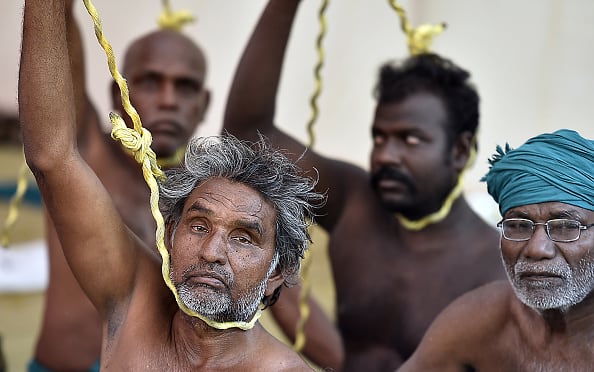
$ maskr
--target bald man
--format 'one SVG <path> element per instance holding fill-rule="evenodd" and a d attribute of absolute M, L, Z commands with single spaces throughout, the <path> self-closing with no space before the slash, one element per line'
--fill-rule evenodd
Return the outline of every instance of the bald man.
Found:
<path fill-rule="evenodd" d="M 594 142 L 570 130 L 560 130 L 534 137 L 518 148 L 504 151 L 500 148 L 491 161 L 492 166 L 485 178 L 489 192 L 498 203 L 503 219 L 498 225 L 501 231 L 501 252 L 509 280 L 492 283 L 464 295 L 445 309 L 428 330 L 415 353 L 400 370 L 411 371 L 591 371 L 594 364 L 594 323 L 591 318 L 594 311 L 594 197 Z"/>

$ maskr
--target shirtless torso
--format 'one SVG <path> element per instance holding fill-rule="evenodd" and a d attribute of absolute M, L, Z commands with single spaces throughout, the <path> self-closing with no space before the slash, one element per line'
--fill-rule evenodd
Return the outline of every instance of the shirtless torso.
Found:
<path fill-rule="evenodd" d="M 259 131 L 274 144 L 294 155 L 302 169 L 314 169 L 319 176 L 318 191 L 327 192 L 328 198 L 316 222 L 329 232 L 329 252 L 336 289 L 336 305 L 338 322 L 345 346 L 345 371 L 392 371 L 412 354 L 430 323 L 444 307 L 460 295 L 487 282 L 505 277 L 498 248 L 499 232 L 485 222 L 470 207 L 463 196 L 456 200 L 446 218 L 419 231 L 406 230 L 395 217 L 396 213 L 385 205 L 392 203 L 402 205 L 411 213 L 427 215 L 439 209 L 469 158 L 471 142 L 466 132 L 453 139 L 446 122 L 451 121 L 442 96 L 431 91 L 417 90 L 393 102 L 383 102 L 378 104 L 371 131 L 374 148 L 371 158 L 371 169 L 383 167 L 397 174 L 393 179 L 385 178 L 380 192 L 371 185 L 372 174 L 351 164 L 324 156 L 309 149 L 274 124 L 275 102 L 286 46 L 300 1 L 270 0 L 253 32 L 237 69 L 226 107 L 225 129 L 240 138 L 255 139 Z M 380 200 L 380 193 L 386 194 L 387 204 Z"/>
<path fill-rule="evenodd" d="M 594 353 L 593 348 L 594 336 L 591 310 L 594 299 L 592 295 L 574 308 L 566 320 L 549 318 L 521 303 L 507 281 L 499 281 L 484 286 L 465 295 L 453 303 L 435 322 L 428 334 L 432 340 L 424 340 L 415 354 L 399 371 L 491 371 L 590 371 L 594 362 Z"/>

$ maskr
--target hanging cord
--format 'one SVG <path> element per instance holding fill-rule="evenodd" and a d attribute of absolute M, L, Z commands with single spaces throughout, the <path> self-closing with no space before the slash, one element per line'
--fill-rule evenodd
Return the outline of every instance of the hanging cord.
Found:
<path fill-rule="evenodd" d="M 1 242 L 2 247 L 8 248 L 11 243 L 11 232 L 19 216 L 20 208 L 23 199 L 28 187 L 28 183 L 27 176 L 29 169 L 25 161 L 23 160 L 18 174 L 16 191 L 10 201 L 8 213 L 2 229 Z"/>
<path fill-rule="evenodd" d="M 308 147 L 313 148 L 315 141 L 314 125 L 319 117 L 319 110 L 317 102 L 322 90 L 322 82 L 321 71 L 324 65 L 324 55 L 323 42 L 327 29 L 327 24 L 325 14 L 330 0 L 323 0 L 318 13 L 320 28 L 316 42 L 316 46 L 318 61 L 314 69 L 314 80 L 315 84 L 314 91 L 310 99 L 311 115 L 306 127 L 309 139 Z M 310 315 L 310 309 L 308 301 L 311 293 L 311 282 L 309 276 L 309 271 L 312 259 L 309 248 L 305 253 L 301 269 L 302 285 L 299 300 L 299 307 L 300 317 L 296 327 L 296 334 L 293 349 L 297 352 L 301 352 L 306 343 L 305 326 Z"/>
<path fill-rule="evenodd" d="M 458 176 L 456 185 L 445 199 L 440 209 L 439 210 L 424 217 L 418 220 L 410 220 L 400 214 L 395 214 L 398 220 L 407 230 L 417 231 L 421 230 L 430 224 L 437 223 L 446 218 L 450 211 L 454 201 L 458 199 L 463 194 L 463 183 L 466 172 L 474 163 L 476 156 L 476 134 L 473 138 L 468 161 L 463 169 Z"/>
<path fill-rule="evenodd" d="M 162 275 L 165 282 L 174 295 L 179 307 L 187 314 L 200 319 L 210 326 L 217 329 L 239 328 L 244 330 L 251 329 L 261 315 L 260 308 L 250 322 L 217 322 L 204 317 L 187 307 L 180 299 L 176 289 L 169 275 L 169 267 L 170 257 L 164 243 L 164 221 L 158 207 L 159 191 L 156 178 L 163 179 L 165 175 L 158 166 L 155 154 L 150 147 L 152 140 L 150 132 L 142 127 L 138 114 L 130 102 L 128 88 L 125 80 L 117 70 L 114 54 L 111 46 L 104 36 L 99 15 L 90 0 L 83 0 L 86 8 L 93 21 L 96 37 L 106 54 L 109 68 L 112 76 L 120 88 L 123 107 L 132 120 L 134 128 L 128 128 L 122 118 L 117 113 L 110 113 L 110 117 L 113 127 L 111 134 L 112 138 L 121 142 L 126 149 L 133 152 L 134 157 L 142 166 L 144 178 L 150 189 L 150 205 L 152 214 L 157 224 L 156 235 L 156 242 L 158 250 L 162 258 Z"/>
<path fill-rule="evenodd" d="M 427 24 L 418 26 L 417 28 L 413 28 L 408 20 L 404 8 L 397 3 L 396 0 L 388 0 L 389 3 L 399 16 L 401 21 L 401 27 L 407 38 L 407 44 L 411 55 L 415 55 L 425 53 L 429 53 L 433 38 L 443 32 L 446 28 L 446 24 L 442 23 L 435 25 L 431 25 Z"/>
<path fill-rule="evenodd" d="M 443 32 L 446 27 L 445 23 L 434 25 L 425 24 L 414 29 L 408 20 L 404 8 L 397 3 L 396 0 L 388 0 L 389 3 L 399 16 L 401 23 L 401 28 L 407 38 L 407 43 L 409 51 L 412 56 L 425 53 L 429 53 L 433 38 Z M 396 214 L 396 218 L 406 229 L 416 231 L 420 230 L 431 224 L 440 222 L 449 214 L 454 201 L 458 199 L 463 193 L 463 180 L 466 170 L 471 167 L 476 156 L 476 134 L 472 140 L 469 158 L 466 165 L 462 171 L 458 176 L 457 183 L 445 200 L 439 210 L 424 217 L 418 220 L 410 220 L 400 214 Z"/>
<path fill-rule="evenodd" d="M 195 18 L 190 11 L 184 10 L 176 11 L 172 11 L 169 0 L 162 0 L 163 8 L 162 12 L 157 20 L 158 25 L 162 29 L 167 29 L 176 31 L 180 32 L 185 25 L 194 22 Z"/>

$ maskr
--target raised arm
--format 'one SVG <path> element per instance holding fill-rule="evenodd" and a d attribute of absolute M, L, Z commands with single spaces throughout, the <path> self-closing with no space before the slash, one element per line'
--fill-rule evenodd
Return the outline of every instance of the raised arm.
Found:
<path fill-rule="evenodd" d="M 285 52 L 293 23 L 301 0 L 269 0 L 261 15 L 240 59 L 229 93 L 226 105 L 223 129 L 241 139 L 254 140 L 258 138 L 258 132 L 264 135 L 277 147 L 288 151 L 293 160 L 299 159 L 299 166 L 306 171 L 315 168 L 319 174 L 318 191 L 328 193 L 327 203 L 320 211 L 320 217 L 316 221 L 328 231 L 332 231 L 336 222 L 340 219 L 345 204 L 356 188 L 363 186 L 367 187 L 368 182 L 366 174 L 355 166 L 322 156 L 314 151 L 306 149 L 304 145 L 278 128 L 274 123 L 276 100 Z M 357 182 L 344 183 L 345 179 L 358 180 Z M 309 110 L 306 102 L 304 102 L 304 110 Z"/>
<path fill-rule="evenodd" d="M 266 6 L 246 46 L 237 68 L 227 101 L 224 120 L 224 129 L 237 136 L 244 139 L 257 140 L 257 130 L 270 138 L 274 137 L 276 145 L 286 146 L 285 142 L 292 141 L 285 136 L 277 138 L 281 133 L 274 126 L 275 104 L 286 48 L 295 16 L 301 0 L 270 0 Z M 292 146 L 304 147 L 293 141 Z"/>
<path fill-rule="evenodd" d="M 275 104 L 287 44 L 300 0 L 270 0 L 263 11 L 239 62 L 227 101 L 223 129 L 242 139 L 254 140 L 258 139 L 258 132 L 270 139 L 275 146 L 289 151 L 294 161 L 305 152 L 306 155 L 298 164 L 305 170 L 315 168 L 319 171 L 319 190 L 323 192 L 332 188 L 325 210 L 319 212 L 325 216 L 319 219 L 320 224 L 330 231 L 342 208 L 343 203 L 337 202 L 341 197 L 341 189 L 324 183 L 345 178 L 332 176 L 340 163 L 323 157 L 311 151 L 307 151 L 305 146 L 278 129 L 274 124 Z M 342 343 L 337 329 L 322 310 L 311 298 L 309 302 L 311 313 L 305 329 L 307 341 L 303 351 L 306 356 L 320 366 L 339 370 L 343 357 Z M 283 290 L 278 303 L 271 307 L 275 319 L 284 332 L 292 341 L 295 337 L 295 327 L 299 318 L 299 287 Z M 334 204 L 340 206 L 333 209 Z"/>
<path fill-rule="evenodd" d="M 114 207 L 110 197 L 100 182 L 78 153 L 76 138 L 76 125 L 72 74 L 66 38 L 65 0 L 26 0 L 25 4 L 19 85 L 19 108 L 26 159 L 37 180 L 47 210 L 54 223 L 69 264 L 82 287 L 98 309 L 104 314 L 108 311 L 108 307 L 131 293 L 137 252 L 134 242 Z"/>

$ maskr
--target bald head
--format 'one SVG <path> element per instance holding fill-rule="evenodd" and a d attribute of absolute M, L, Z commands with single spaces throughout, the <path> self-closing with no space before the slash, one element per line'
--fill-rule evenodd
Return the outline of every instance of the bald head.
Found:
<path fill-rule="evenodd" d="M 123 73 L 128 83 L 131 103 L 139 113 L 143 126 L 151 132 L 153 137 L 152 147 L 159 158 L 168 158 L 174 156 L 181 149 L 185 148 L 185 145 L 203 119 L 209 103 L 210 95 L 205 85 L 206 75 L 206 58 L 201 48 L 191 39 L 178 32 L 170 30 L 159 30 L 140 37 L 130 45 L 125 55 Z M 112 98 L 113 106 L 116 111 L 123 112 L 119 90 L 115 82 L 112 86 Z M 129 117 L 125 116 L 128 125 L 132 126 Z"/>
<path fill-rule="evenodd" d="M 158 30 L 147 34 L 133 41 L 127 49 L 124 60 L 124 66 L 123 71 L 125 76 L 131 67 L 148 58 L 158 58 L 159 56 L 174 55 L 186 61 L 190 67 L 200 71 L 206 76 L 206 68 L 207 64 L 205 55 L 200 46 L 190 38 L 179 32 L 171 30 Z"/>

